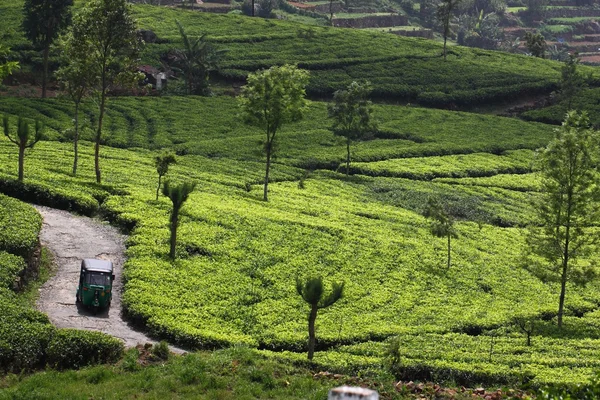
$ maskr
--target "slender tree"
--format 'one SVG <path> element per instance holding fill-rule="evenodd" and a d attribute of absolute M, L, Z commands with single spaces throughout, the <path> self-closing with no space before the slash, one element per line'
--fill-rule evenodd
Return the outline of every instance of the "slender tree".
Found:
<path fill-rule="evenodd" d="M 438 198 L 430 197 L 427 202 L 423 215 L 430 220 L 430 231 L 433 236 L 447 239 L 447 268 L 451 268 L 451 238 L 457 238 L 458 234 L 454 225 L 454 219 L 446 209 L 443 204 Z"/>
<path fill-rule="evenodd" d="M 94 72 L 94 67 L 86 55 L 88 51 L 87 47 L 73 47 L 74 41 L 70 32 L 61 41 L 62 65 L 57 72 L 57 76 L 69 98 L 75 103 L 74 120 L 74 126 L 75 132 L 73 140 L 74 151 L 74 155 L 72 171 L 73 175 L 77 174 L 78 161 L 79 123 L 79 109 L 84 97 L 90 93 L 92 87 L 96 84 Z"/>
<path fill-rule="evenodd" d="M 74 54 L 86 54 L 87 60 L 92 68 L 90 75 L 94 84 L 94 89 L 98 96 L 99 112 L 95 138 L 95 164 L 96 182 L 101 183 L 101 172 L 99 162 L 99 154 L 107 96 L 110 90 L 115 87 L 131 87 L 136 85 L 141 75 L 135 72 L 135 66 L 139 52 L 140 43 L 136 31 L 136 23 L 132 16 L 130 5 L 124 0 L 90 0 L 79 12 L 74 19 L 70 45 L 75 48 Z"/>
<path fill-rule="evenodd" d="M 547 1 L 545 0 L 527 0 L 526 3 L 527 9 L 526 7 L 525 18 L 530 25 L 532 25 L 544 19 L 545 8 Z"/>
<path fill-rule="evenodd" d="M 444 41 L 443 46 L 443 57 L 446 61 L 447 51 L 447 39 L 450 33 L 450 25 L 454 9 L 459 4 L 460 0 L 441 0 L 437 10 L 437 16 L 438 20 L 442 26 L 442 32 Z"/>
<path fill-rule="evenodd" d="M 558 312 L 558 326 L 562 327 L 567 282 L 584 284 L 597 275 L 593 258 L 577 263 L 582 258 L 592 255 L 600 235 L 600 231 L 594 227 L 600 218 L 600 175 L 598 169 L 598 134 L 591 129 L 587 114 L 569 111 L 562 125 L 556 132 L 556 136 L 540 154 L 537 167 L 542 177 L 542 192 L 540 198 L 534 203 L 537 216 L 537 225 L 531 227 L 528 239 L 528 248 L 535 257 L 529 257 L 531 271 L 546 280 L 558 281 L 560 285 Z M 546 261 L 541 264 L 538 257 Z"/>
<path fill-rule="evenodd" d="M 72 17 L 71 8 L 73 4 L 73 0 L 25 0 L 23 8 L 24 17 L 22 25 L 26 37 L 36 46 L 41 47 L 43 54 L 42 97 L 46 97 L 48 70 L 48 62 L 50 47 L 59 34 L 71 24 Z"/>
<path fill-rule="evenodd" d="M 170 152 L 165 152 L 155 156 L 155 165 L 158 175 L 158 183 L 156 193 L 156 200 L 158 200 L 160 190 L 161 186 L 161 181 L 162 177 L 168 173 L 169 166 L 176 163 L 176 157 L 174 153 Z"/>
<path fill-rule="evenodd" d="M 266 155 L 266 169 L 264 183 L 264 201 L 268 201 L 268 191 L 269 175 L 276 135 L 284 123 L 295 121 L 300 119 L 306 106 L 305 93 L 305 87 L 308 82 L 308 72 L 291 65 L 279 66 L 249 74 L 247 85 L 243 87 L 239 100 L 245 122 L 263 129 L 266 135 L 266 139 L 264 143 L 264 148 Z"/>
<path fill-rule="evenodd" d="M 310 310 L 308 318 L 308 329 L 309 333 L 308 350 L 308 359 L 312 361 L 314 355 L 316 340 L 315 326 L 318 310 L 329 307 L 338 301 L 343 295 L 344 283 L 336 283 L 332 284 L 332 291 L 326 296 L 324 296 L 324 288 L 323 281 L 321 277 L 307 279 L 304 283 L 297 277 L 296 282 L 297 293 L 302 297 L 304 301 L 310 305 Z"/>
<path fill-rule="evenodd" d="M 205 33 L 194 39 L 188 36 L 179 21 L 176 21 L 182 41 L 184 45 L 184 49 L 178 49 L 174 51 L 174 58 L 172 64 L 172 68 L 182 74 L 186 83 L 187 94 L 191 94 L 206 95 L 210 94 L 209 81 L 209 75 L 210 71 L 216 70 L 218 64 L 226 50 L 217 48 L 207 40 L 207 34 Z"/>
<path fill-rule="evenodd" d="M 24 158 L 26 149 L 34 147 L 36 143 L 42 140 L 43 136 L 42 132 L 43 128 L 42 124 L 36 120 L 35 125 L 35 132 L 34 136 L 30 136 L 29 126 L 21 116 L 18 120 L 16 134 L 11 134 L 8 115 L 3 117 L 3 125 L 4 135 L 13 143 L 18 146 L 19 151 L 18 166 L 18 180 L 22 182 L 24 175 Z"/>
<path fill-rule="evenodd" d="M 577 70 L 580 60 L 576 51 L 574 54 L 570 54 L 561 69 L 560 96 L 563 101 L 567 100 L 567 109 L 571 111 L 572 101 L 587 85 L 585 79 L 581 73 Z"/>
<path fill-rule="evenodd" d="M 373 107 L 368 98 L 371 88 L 368 82 L 361 84 L 354 81 L 344 90 L 339 90 L 334 93 L 334 102 L 328 106 L 329 117 L 333 119 L 333 125 L 331 129 L 335 135 L 346 137 L 347 152 L 346 165 L 346 175 L 349 176 L 351 154 L 350 153 L 350 146 L 352 141 L 361 139 L 368 133 L 376 130 L 376 125 L 372 118 Z"/>
<path fill-rule="evenodd" d="M 19 68 L 18 62 L 12 61 L 8 61 L 4 60 L 10 53 L 8 49 L 5 49 L 0 43 L 0 83 L 9 75 L 15 70 Z"/>
<path fill-rule="evenodd" d="M 168 180 L 164 182 L 162 193 L 172 201 L 173 206 L 170 218 L 170 251 L 169 256 L 173 261 L 175 258 L 175 254 L 177 238 L 177 230 L 179 222 L 179 213 L 181 208 L 188 198 L 190 193 L 195 189 L 196 185 L 195 183 L 184 183 L 177 186 L 173 185 L 172 186 Z"/>

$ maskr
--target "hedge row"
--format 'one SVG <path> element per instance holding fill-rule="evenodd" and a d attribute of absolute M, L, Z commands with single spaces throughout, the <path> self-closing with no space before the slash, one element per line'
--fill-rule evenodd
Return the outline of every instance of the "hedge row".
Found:
<path fill-rule="evenodd" d="M 37 211 L 30 206 L 17 200 L 0 194 L 0 251 L 4 251 L 28 259 L 31 255 L 38 245 L 38 233 L 41 227 L 42 221 L 41 217 Z M 4 190 L 1 186 L 0 190 Z"/>
<path fill-rule="evenodd" d="M 20 182 L 13 178 L 6 175 L 0 175 L 0 192 L 27 202 L 35 203 L 51 207 L 70 211 L 74 211 L 86 215 L 91 216 L 99 209 L 99 201 L 86 193 L 80 193 L 50 186 L 39 182 Z"/>

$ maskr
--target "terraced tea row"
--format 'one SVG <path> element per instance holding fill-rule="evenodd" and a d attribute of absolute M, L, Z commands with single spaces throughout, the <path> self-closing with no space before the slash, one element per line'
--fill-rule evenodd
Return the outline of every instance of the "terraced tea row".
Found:
<path fill-rule="evenodd" d="M 153 30 L 162 41 L 146 45 L 143 62 L 159 66 L 161 56 L 170 49 L 181 45 L 175 21 L 180 20 L 190 35 L 209 33 L 212 42 L 227 50 L 218 75 L 226 80 L 235 82 L 245 79 L 248 73 L 262 68 L 289 63 L 296 64 L 312 72 L 308 90 L 313 96 L 331 95 L 334 91 L 345 87 L 354 80 L 370 80 L 374 88 L 373 95 L 385 99 L 401 99 L 434 106 L 469 105 L 512 99 L 516 96 L 550 92 L 556 88 L 560 75 L 560 63 L 518 55 L 459 47 L 452 47 L 447 63 L 442 60 L 442 45 L 432 40 L 401 37 L 385 33 L 336 28 L 308 26 L 291 22 L 268 20 L 231 15 L 215 15 L 148 5 L 134 5 L 135 14 L 142 28 Z M 9 0 L 0 10 L 0 23 L 14 29 L 6 40 L 15 47 L 29 49 L 21 33 L 19 24 L 23 0 Z M 582 68 L 588 72 L 598 76 L 594 69 Z"/>

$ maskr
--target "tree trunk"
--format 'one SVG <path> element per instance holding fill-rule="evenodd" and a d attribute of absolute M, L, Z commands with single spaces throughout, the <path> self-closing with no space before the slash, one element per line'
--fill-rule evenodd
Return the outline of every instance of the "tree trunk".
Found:
<path fill-rule="evenodd" d="M 447 236 L 447 268 L 450 269 L 451 265 L 451 236 L 449 233 Z"/>
<path fill-rule="evenodd" d="M 557 317 L 558 317 L 558 327 L 562 329 L 562 324 L 564 308 L 564 303 L 566 291 L 567 274 L 568 270 L 569 252 L 570 228 L 570 222 L 567 222 L 566 232 L 565 237 L 565 245 L 563 255 L 563 261 L 561 277 L 561 290 L 559 300 L 559 305 Z"/>
<path fill-rule="evenodd" d="M 318 309 L 317 305 L 311 305 L 311 311 L 309 315 L 308 324 L 309 335 L 308 350 L 308 360 L 312 361 L 314 354 L 315 346 L 316 342 L 315 327 L 315 323 Z"/>
<path fill-rule="evenodd" d="M 349 174 L 350 158 L 350 142 L 351 142 L 350 138 L 347 138 L 347 150 L 346 169 L 346 175 L 348 178 Z"/>
<path fill-rule="evenodd" d="M 268 201 L 268 190 L 269 176 L 271 159 L 272 141 L 272 137 L 269 142 L 267 144 L 266 164 L 266 168 L 264 184 L 264 194 L 263 199 L 265 202 Z"/>
<path fill-rule="evenodd" d="M 19 149 L 18 170 L 18 178 L 19 182 L 23 182 L 24 172 L 24 158 L 25 144 L 21 143 L 19 145 Z"/>
<path fill-rule="evenodd" d="M 251 14 L 253 18 L 255 15 L 255 0 L 252 0 L 252 14 Z"/>
<path fill-rule="evenodd" d="M 443 52 L 443 57 L 445 61 L 446 59 L 446 53 L 447 39 L 447 35 L 448 34 L 444 33 L 444 37 Z"/>
<path fill-rule="evenodd" d="M 48 45 L 44 48 L 43 55 L 43 65 L 42 86 L 42 98 L 46 98 L 47 74 L 48 76 L 48 63 L 49 49 L 49 45 Z"/>
<path fill-rule="evenodd" d="M 169 256 L 173 261 L 175 258 L 176 242 L 177 238 L 178 218 L 179 208 L 174 203 L 172 212 L 171 223 L 170 250 Z"/>
<path fill-rule="evenodd" d="M 330 0 L 330 8 L 329 6 L 330 10 L 329 10 L 330 12 L 330 25 L 333 26 L 333 0 Z"/>
<path fill-rule="evenodd" d="M 99 153 L 101 136 L 103 119 L 105 108 L 105 102 L 106 96 L 105 89 L 103 89 L 101 96 L 100 111 L 99 115 L 98 128 L 95 140 L 95 167 L 96 179 L 97 183 L 101 183 L 101 173 L 99 163 Z"/>
<path fill-rule="evenodd" d="M 78 142 L 79 136 L 78 115 L 79 106 L 80 102 L 76 100 L 75 105 L 75 125 L 74 146 L 74 156 L 73 169 L 72 171 L 74 176 L 75 176 L 77 172 L 78 160 Z"/>
<path fill-rule="evenodd" d="M 162 175 L 159 174 L 158 184 L 156 192 L 156 201 L 158 201 L 160 188 L 161 186 L 161 181 Z"/>

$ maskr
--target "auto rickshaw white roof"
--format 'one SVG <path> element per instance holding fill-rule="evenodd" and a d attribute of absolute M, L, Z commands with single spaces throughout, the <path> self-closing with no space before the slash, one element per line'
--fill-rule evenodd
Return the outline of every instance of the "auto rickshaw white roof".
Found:
<path fill-rule="evenodd" d="M 107 260 L 93 259 L 84 259 L 82 265 L 83 269 L 90 271 L 107 272 L 112 273 L 113 269 L 113 263 Z"/>

